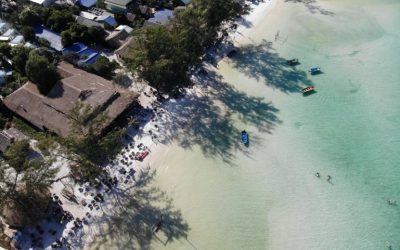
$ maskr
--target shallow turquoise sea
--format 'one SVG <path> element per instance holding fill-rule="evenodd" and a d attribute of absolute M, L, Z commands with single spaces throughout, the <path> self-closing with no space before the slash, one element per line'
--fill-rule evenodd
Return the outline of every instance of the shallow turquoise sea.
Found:
<path fill-rule="evenodd" d="M 180 241 L 157 249 L 278 249 L 320 250 L 331 249 L 367 250 L 386 249 L 388 244 L 400 250 L 400 207 L 387 205 L 387 199 L 400 200 L 400 117 L 400 1 L 357 0 L 339 0 L 335 1 L 279 1 L 273 10 L 262 20 L 254 25 L 255 31 L 243 39 L 238 55 L 222 62 L 216 74 L 221 77 L 220 84 L 228 84 L 245 97 L 226 91 L 227 101 L 220 96 L 217 101 L 230 115 L 233 128 L 224 130 L 227 134 L 245 127 L 250 133 L 250 147 L 245 150 L 235 147 L 228 149 L 235 156 L 228 162 L 217 154 L 205 154 L 200 143 L 189 150 L 178 146 L 172 148 L 159 163 L 159 183 L 172 197 L 176 206 L 180 208 L 191 229 L 188 233 L 191 244 Z M 316 87 L 317 93 L 306 98 L 297 92 L 300 87 L 311 84 Z M 284 65 L 284 60 L 299 57 L 301 64 L 293 68 Z M 306 72 L 312 66 L 322 66 L 323 74 L 312 76 Z M 261 98 L 260 103 L 268 104 L 270 109 L 261 104 L 257 105 L 254 98 Z M 202 124 L 203 129 L 213 129 L 209 124 Z M 332 175 L 332 184 L 326 181 L 328 175 Z M 314 177 L 314 172 L 320 172 L 321 178 Z M 254 116 L 248 115 L 254 107 Z"/>
<path fill-rule="evenodd" d="M 384 250 L 389 243 L 396 249 L 400 249 L 400 54 L 400 0 L 326 0 L 322 1 L 278 0 L 273 10 L 256 23 L 247 24 L 253 30 L 248 34 L 238 35 L 238 54 L 221 62 L 212 77 L 215 81 L 207 87 L 208 97 L 197 98 L 181 106 L 174 117 L 186 126 L 182 129 L 176 128 L 176 140 L 152 166 L 157 169 L 156 186 L 165 192 L 172 200 L 171 204 L 188 227 L 182 227 L 178 222 L 174 229 L 188 236 L 173 237 L 165 244 L 155 240 L 150 246 L 155 249 L 191 249 L 222 250 L 240 249 L 303 250 Z M 314 85 L 318 92 L 306 98 L 298 91 L 305 85 Z M 250 133 L 250 144 L 247 148 L 240 144 L 240 132 L 244 128 Z M 312 76 L 306 71 L 313 66 L 321 66 L 323 74 Z M 295 67 L 286 66 L 285 60 L 298 57 L 301 64 Z M 387 205 L 387 199 L 397 200 L 399 205 Z M 332 178 L 331 184 L 326 180 L 329 174 Z M 321 174 L 320 179 L 315 176 L 316 172 Z"/>

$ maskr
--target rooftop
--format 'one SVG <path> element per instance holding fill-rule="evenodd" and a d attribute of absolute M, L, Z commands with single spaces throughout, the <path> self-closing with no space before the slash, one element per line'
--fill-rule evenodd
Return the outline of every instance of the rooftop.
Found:
<path fill-rule="evenodd" d="M 78 4 L 84 7 L 89 8 L 95 5 L 97 1 L 98 0 L 78 0 L 77 3 Z"/>
<path fill-rule="evenodd" d="M 126 6 L 132 2 L 132 0 L 106 0 L 105 3 L 108 4 L 110 3 L 116 5 L 122 6 Z"/>
<path fill-rule="evenodd" d="M 63 47 L 61 40 L 61 37 L 59 33 L 53 31 L 42 26 L 35 26 L 34 28 L 36 36 L 40 38 L 43 38 L 49 41 L 50 43 L 50 47 L 56 50 L 56 51 L 60 51 L 64 48 Z"/>
<path fill-rule="evenodd" d="M 100 56 L 99 52 L 92 49 L 82 43 L 74 43 L 74 44 L 68 47 L 63 49 L 63 54 L 68 53 L 72 53 L 70 52 L 77 53 L 81 58 L 81 60 L 77 63 L 83 64 L 90 65 L 88 64 L 93 64 Z"/>
<path fill-rule="evenodd" d="M 11 110 L 41 130 L 49 130 L 63 137 L 67 136 L 71 133 L 69 111 L 78 103 L 95 107 L 100 106 L 110 119 L 104 124 L 103 128 L 106 127 L 128 107 L 133 103 L 137 96 L 136 94 L 127 90 L 115 86 L 109 81 L 98 76 L 79 69 L 68 63 L 62 62 L 58 66 L 58 70 L 64 78 L 56 83 L 56 84 L 47 95 L 40 94 L 35 84 L 28 82 L 4 99 L 5 105 Z"/>
<path fill-rule="evenodd" d="M 174 12 L 172 10 L 164 9 L 163 10 L 157 11 L 156 12 L 154 15 L 155 16 L 151 18 L 146 21 L 147 25 L 163 25 L 167 24 L 171 17 L 172 18 L 174 16 Z"/>

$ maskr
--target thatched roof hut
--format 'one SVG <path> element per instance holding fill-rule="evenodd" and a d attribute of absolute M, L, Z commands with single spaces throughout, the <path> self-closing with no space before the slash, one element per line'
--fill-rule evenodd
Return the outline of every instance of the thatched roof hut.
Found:
<path fill-rule="evenodd" d="M 138 95 L 130 91 L 124 89 L 103 78 L 79 69 L 68 63 L 62 62 L 58 66 L 58 70 L 63 78 L 57 82 L 47 95 L 41 94 L 34 83 L 29 81 L 4 99 L 4 104 L 15 113 L 39 129 L 44 131 L 49 130 L 63 137 L 68 136 L 71 132 L 69 115 L 72 108 L 78 103 L 95 107 L 100 107 L 101 110 L 106 113 L 109 119 L 103 125 L 103 129 L 109 125 L 135 101 Z"/>

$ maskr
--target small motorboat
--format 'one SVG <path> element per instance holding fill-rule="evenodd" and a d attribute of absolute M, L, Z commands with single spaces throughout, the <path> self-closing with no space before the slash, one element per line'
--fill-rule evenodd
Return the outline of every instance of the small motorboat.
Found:
<path fill-rule="evenodd" d="M 302 91 L 303 94 L 310 94 L 314 92 L 315 92 L 315 88 L 312 86 L 308 86 L 302 89 Z"/>
<path fill-rule="evenodd" d="M 247 145 L 249 141 L 249 137 L 247 132 L 244 130 L 241 132 L 241 139 L 243 143 L 243 144 Z"/>
<path fill-rule="evenodd" d="M 293 66 L 299 64 L 299 60 L 296 58 L 292 59 L 286 61 L 288 65 Z"/>
<path fill-rule="evenodd" d="M 311 68 L 309 71 L 309 73 L 311 73 L 313 75 L 321 73 L 321 68 L 319 67 L 313 67 L 315 68 Z"/>

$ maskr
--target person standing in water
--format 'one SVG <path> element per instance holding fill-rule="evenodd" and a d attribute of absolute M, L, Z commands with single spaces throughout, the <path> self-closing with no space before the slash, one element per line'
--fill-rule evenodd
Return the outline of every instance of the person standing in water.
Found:
<path fill-rule="evenodd" d="M 327 181 L 330 182 L 331 182 L 332 177 L 329 175 L 327 177 Z"/>
<path fill-rule="evenodd" d="M 316 172 L 315 175 L 316 177 L 320 178 L 320 176 L 319 172 Z"/>

